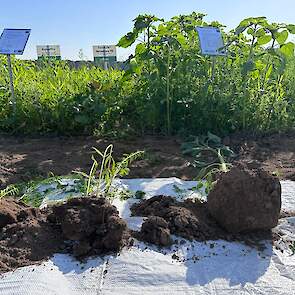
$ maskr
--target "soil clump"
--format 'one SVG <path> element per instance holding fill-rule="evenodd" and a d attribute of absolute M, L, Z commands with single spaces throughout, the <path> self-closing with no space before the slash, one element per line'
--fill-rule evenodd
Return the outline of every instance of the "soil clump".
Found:
<path fill-rule="evenodd" d="M 56 253 L 68 253 L 73 255 L 79 259 L 94 255 L 101 255 L 118 251 L 124 246 L 128 244 L 130 235 L 125 221 L 120 218 L 116 207 L 112 206 L 109 201 L 103 198 L 74 198 L 65 203 L 58 204 L 43 210 L 32 208 L 22 203 L 11 198 L 0 200 L 0 273 L 7 272 L 22 266 L 26 266 L 39 263 L 49 258 Z"/>
<path fill-rule="evenodd" d="M 250 167 L 250 169 L 245 165 L 240 165 L 234 167 L 227 173 L 222 173 L 213 189 L 208 195 L 207 199 L 208 203 L 208 209 L 210 213 L 219 224 L 229 232 L 234 233 L 251 232 L 257 230 L 269 230 L 273 228 L 277 225 L 281 208 L 281 186 L 278 178 L 271 175 L 262 169 Z"/>

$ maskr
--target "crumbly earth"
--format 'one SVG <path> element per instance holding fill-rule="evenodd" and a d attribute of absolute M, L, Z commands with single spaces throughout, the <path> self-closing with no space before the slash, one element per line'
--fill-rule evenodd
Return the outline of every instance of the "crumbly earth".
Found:
<path fill-rule="evenodd" d="M 171 233 L 189 240 L 205 241 L 221 239 L 231 241 L 241 241 L 247 244 L 261 247 L 261 241 L 273 239 L 271 231 L 258 231 L 242 234 L 229 233 L 221 227 L 218 224 L 210 214 L 207 203 L 197 201 L 187 200 L 180 202 L 171 197 L 159 195 L 146 200 L 141 201 L 140 203 L 134 204 L 131 208 L 132 215 L 148 217 L 148 224 L 149 228 L 163 227 L 163 225 L 159 226 L 159 220 L 152 218 L 153 216 L 160 217 L 166 222 Z M 154 235 L 153 238 L 146 236 L 146 228 L 143 226 L 140 232 L 135 234 L 135 237 L 157 245 L 162 245 L 161 239 L 161 235 Z"/>
<path fill-rule="evenodd" d="M 18 267 L 29 265 L 45 260 L 55 253 L 60 252 L 63 241 L 61 237 L 59 229 L 50 224 L 47 224 L 46 215 L 38 209 L 28 207 L 22 203 L 11 199 L 0 199 L 0 273 L 12 270 Z"/>
<path fill-rule="evenodd" d="M 165 247 L 169 246 L 173 243 L 168 225 L 168 224 L 165 219 L 162 218 L 158 216 L 151 216 L 147 218 L 147 220 L 142 224 L 141 231 L 139 232 L 133 232 L 133 234 L 137 239 L 145 241 L 149 243 L 156 244 L 156 245 Z"/>
<path fill-rule="evenodd" d="M 158 216 L 165 220 L 171 233 L 180 236 L 189 240 L 199 240 L 197 241 L 214 240 L 220 238 L 226 238 L 226 233 L 223 229 L 219 227 L 215 220 L 211 217 L 207 208 L 207 204 L 198 201 L 194 202 L 191 200 L 186 200 L 183 202 L 178 202 L 173 198 L 168 196 L 158 195 L 133 205 L 131 209 L 133 215 L 150 217 L 153 216 Z M 150 218 L 150 222 L 154 221 Z"/>
<path fill-rule="evenodd" d="M 70 253 L 80 259 L 86 256 L 116 252 L 129 242 L 129 233 L 125 221 L 120 218 L 115 207 L 110 204 L 106 199 L 88 198 L 78 198 L 69 200 L 67 203 L 56 205 L 51 208 L 42 211 L 38 209 L 29 207 L 20 202 L 10 199 L 0 199 L 0 273 L 9 271 L 19 267 L 39 263 L 49 258 L 55 253 Z"/>
<path fill-rule="evenodd" d="M 48 215 L 48 219 L 51 223 L 56 224 L 61 228 L 62 235 L 65 239 L 73 242 L 71 251 L 75 257 L 78 257 L 89 255 L 96 255 L 103 254 L 114 251 L 118 251 L 127 244 L 129 237 L 129 233 L 126 222 L 118 216 L 119 214 L 115 206 L 112 206 L 108 200 L 104 198 L 93 198 L 71 198 L 68 202 L 61 205 L 56 205 L 51 208 L 52 212 Z"/>
<path fill-rule="evenodd" d="M 195 159 L 183 155 L 181 149 L 182 139 L 173 137 L 162 137 L 150 136 L 131 138 L 124 140 L 109 140 L 101 138 L 76 136 L 77 137 L 21 137 L 0 135 L 0 188 L 4 188 L 8 184 L 31 180 L 37 177 L 46 177 L 51 172 L 57 175 L 65 175 L 70 173 L 74 170 L 89 171 L 92 163 L 91 156 L 93 146 L 103 150 L 109 143 L 113 143 L 115 147 L 115 157 L 138 150 L 145 150 L 147 155 L 143 158 L 132 163 L 129 178 L 169 177 L 178 177 L 184 180 L 193 179 L 197 176 L 198 171 L 188 164 Z M 258 165 L 270 173 L 274 173 L 282 179 L 295 180 L 295 131 L 290 131 L 283 133 L 276 133 L 265 135 L 258 135 L 239 133 L 224 138 L 224 144 L 229 145 L 237 154 L 236 162 L 243 162 L 256 161 Z"/>

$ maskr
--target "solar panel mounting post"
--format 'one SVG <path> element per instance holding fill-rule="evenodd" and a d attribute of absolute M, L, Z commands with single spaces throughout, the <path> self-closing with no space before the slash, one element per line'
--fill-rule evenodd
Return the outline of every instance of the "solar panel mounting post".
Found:
<path fill-rule="evenodd" d="M 11 100 L 13 107 L 13 111 L 15 115 L 16 112 L 16 103 L 14 90 L 13 75 L 11 61 L 11 55 L 9 54 L 7 54 L 7 59 L 8 67 L 10 82 L 11 99 Z"/>

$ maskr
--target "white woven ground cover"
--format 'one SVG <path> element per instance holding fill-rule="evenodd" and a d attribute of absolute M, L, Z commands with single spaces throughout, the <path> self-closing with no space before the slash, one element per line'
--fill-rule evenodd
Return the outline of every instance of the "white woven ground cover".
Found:
<path fill-rule="evenodd" d="M 294 239 L 295 235 L 295 218 L 287 218 L 282 220 L 278 228 L 282 234 L 282 252 L 273 248 L 270 244 L 266 242 L 266 250 L 260 251 L 240 243 L 217 241 L 204 243 L 194 242 L 188 242 L 168 250 L 160 250 L 142 243 L 137 243 L 130 249 L 125 249 L 117 256 L 110 256 L 88 260 L 87 263 L 81 264 L 68 255 L 57 254 L 48 261 L 40 265 L 21 268 L 14 272 L 6 273 L 0 277 L 0 295 L 7 295 L 52 295 L 62 295 L 133 294 L 212 294 L 216 295 L 231 294 L 243 295 L 248 294 L 270 295 L 295 294 L 295 255 L 291 256 L 291 252 L 284 245 L 283 240 Z M 122 180 L 122 184 L 134 191 L 139 190 L 144 191 L 150 196 L 158 194 L 171 195 L 176 195 L 173 184 L 186 188 L 194 186 L 195 182 L 187 182 L 174 178 L 164 179 L 140 179 Z M 126 201 L 115 200 L 114 204 L 118 207 L 121 215 L 133 229 L 139 229 L 143 218 L 135 217 L 130 217 L 130 204 L 136 200 L 130 199 Z M 295 210 L 295 182 L 283 181 L 283 209 Z M 174 252 L 179 257 L 179 261 L 172 258 Z"/>

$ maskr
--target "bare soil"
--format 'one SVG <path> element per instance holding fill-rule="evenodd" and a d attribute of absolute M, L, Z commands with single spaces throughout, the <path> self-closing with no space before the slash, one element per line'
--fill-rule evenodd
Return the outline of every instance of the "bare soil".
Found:
<path fill-rule="evenodd" d="M 281 179 L 295 181 L 295 130 L 290 130 L 292 131 L 282 133 L 262 134 L 258 135 L 248 134 L 240 134 L 238 133 L 223 139 L 224 143 L 228 145 L 235 150 L 238 155 L 236 159 L 237 162 L 246 163 L 253 162 L 256 164 L 256 168 L 262 168 L 268 172 L 276 175 Z"/>
<path fill-rule="evenodd" d="M 80 259 L 88 256 L 116 252 L 129 243 L 130 237 L 125 221 L 120 218 L 116 208 L 109 203 L 106 199 L 88 198 L 75 198 L 64 204 L 55 205 L 54 207 L 42 211 L 38 209 L 29 207 L 19 202 L 12 199 L 0 199 L 0 273 L 10 271 L 19 267 L 39 263 L 47 259 L 55 253 L 69 253 Z"/>
<path fill-rule="evenodd" d="M 42 137 L 36 138 L 7 136 L 1 135 L 0 140 L 0 189 L 8 184 L 30 180 L 37 177 L 45 177 L 51 172 L 57 175 L 65 175 L 77 170 L 88 172 L 91 166 L 91 155 L 93 146 L 103 150 L 110 143 L 114 144 L 115 155 L 119 156 L 138 150 L 146 150 L 146 157 L 133 163 L 128 177 L 132 178 L 157 177 L 178 177 L 184 180 L 194 179 L 197 175 L 196 169 L 188 165 L 193 159 L 182 155 L 181 148 L 182 139 L 172 137 L 156 137 L 148 136 L 141 138 L 122 140 L 110 140 L 91 137 L 52 137 Z M 257 166 L 264 168 L 268 172 L 277 174 L 282 179 L 295 180 L 295 131 L 284 133 L 277 133 L 266 135 L 237 134 L 224 138 L 224 142 L 236 151 L 237 155 L 236 162 L 255 162 Z"/>
<path fill-rule="evenodd" d="M 196 173 L 194 168 L 189 166 L 190 158 L 183 157 L 180 149 L 181 141 L 175 138 L 155 137 L 149 137 L 133 139 L 126 141 L 99 139 L 92 137 L 54 138 L 18 138 L 14 137 L 0 136 L 0 188 L 12 183 L 31 180 L 37 177 L 45 177 L 51 172 L 57 175 L 65 175 L 70 173 L 74 170 L 89 172 L 92 163 L 91 156 L 93 146 L 103 151 L 109 143 L 113 143 L 115 156 L 120 157 L 124 154 L 140 150 L 145 150 L 146 154 L 145 158 L 137 161 L 132 164 L 128 177 L 133 178 L 166 177 L 179 177 L 183 179 L 192 179 Z"/>
<path fill-rule="evenodd" d="M 29 207 L 21 203 L 11 199 L 0 199 L 0 206 L 0 273 L 12 270 L 18 267 L 29 265 L 45 260 L 57 252 L 60 252 L 63 241 L 61 237 L 59 229 L 47 223 L 46 219 L 46 215 L 42 213 L 39 209 Z"/>

